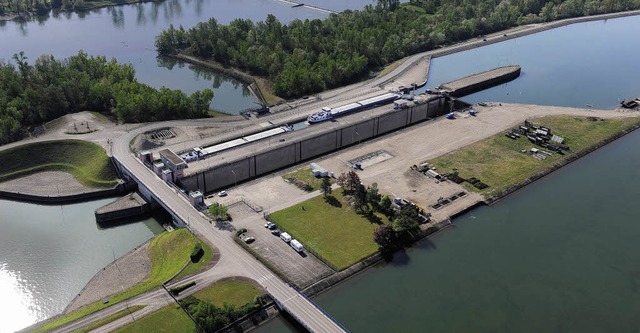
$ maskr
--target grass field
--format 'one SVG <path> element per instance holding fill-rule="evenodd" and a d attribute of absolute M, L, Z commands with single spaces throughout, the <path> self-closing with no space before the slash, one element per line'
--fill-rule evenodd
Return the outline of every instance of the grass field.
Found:
<path fill-rule="evenodd" d="M 195 324 L 179 306 L 174 304 L 166 307 L 156 312 L 146 316 L 128 325 L 114 331 L 114 333 L 138 333 L 142 332 L 165 333 L 194 333 L 196 328 Z"/>
<path fill-rule="evenodd" d="M 335 190 L 332 195 L 340 202 L 340 207 L 333 206 L 326 202 L 322 196 L 318 196 L 309 200 L 280 211 L 272 213 L 270 217 L 280 228 L 302 242 L 306 248 L 310 248 L 340 271 L 378 251 L 378 246 L 373 239 L 373 232 L 379 225 L 372 223 L 362 216 L 357 214 L 353 209 L 343 202 L 343 198 L 340 190 Z M 383 222 L 387 222 L 385 217 Z"/>
<path fill-rule="evenodd" d="M 172 232 L 165 232 L 155 237 L 150 243 L 148 247 L 148 254 L 152 264 L 151 271 L 149 275 L 140 283 L 122 292 L 116 294 L 109 297 L 109 303 L 96 302 L 81 308 L 67 315 L 62 316 L 35 329 L 34 332 L 45 332 L 92 313 L 137 295 L 151 290 L 159 286 L 165 281 L 178 272 L 190 258 L 191 251 L 196 240 L 192 234 L 186 229 L 179 229 Z M 200 260 L 200 267 L 206 266 L 211 257 L 203 256 Z M 203 242 L 203 249 L 207 252 L 211 252 L 211 249 Z"/>
<path fill-rule="evenodd" d="M 293 179 L 303 183 L 307 184 L 312 187 L 312 192 L 320 189 L 323 179 L 313 176 L 309 167 L 305 167 L 283 175 L 282 176 L 283 179 Z M 335 178 L 329 178 L 331 184 L 335 183 Z"/>
<path fill-rule="evenodd" d="M 96 329 L 121 318 L 141 309 L 145 307 L 145 305 L 136 305 L 124 310 L 119 311 L 112 315 L 95 322 L 80 329 L 73 331 L 73 333 L 86 333 Z"/>
<path fill-rule="evenodd" d="M 198 272 L 202 270 L 210 263 L 213 258 L 213 251 L 206 243 L 201 241 L 202 248 L 204 253 L 198 262 L 191 262 L 190 260 L 186 268 L 175 277 L 172 281 L 178 281 L 183 278 L 192 274 Z"/>
<path fill-rule="evenodd" d="M 483 190 L 479 190 L 465 182 L 464 186 L 471 190 L 481 193 L 487 197 L 497 194 L 510 187 L 569 158 L 573 155 L 605 140 L 628 128 L 640 123 L 640 118 L 613 119 L 601 121 L 592 121 L 583 117 L 565 116 L 553 116 L 537 119 L 533 123 L 551 128 L 553 133 L 565 138 L 565 142 L 573 152 L 563 156 L 556 153 L 544 160 L 538 160 L 527 154 L 520 153 L 522 149 L 529 150 L 535 146 L 526 139 L 522 137 L 515 141 L 506 137 L 502 133 L 429 161 L 442 173 L 452 172 L 455 167 L 462 178 L 475 177 L 490 186 Z"/>
<path fill-rule="evenodd" d="M 0 152 L 0 158 L 3 162 L 0 166 L 0 182 L 44 171 L 62 171 L 70 173 L 83 185 L 95 188 L 109 188 L 117 185 L 117 176 L 103 148 L 93 143 L 79 140 L 60 140 L 58 141 L 46 141 L 23 145 Z"/>
<path fill-rule="evenodd" d="M 226 303 L 239 307 L 245 304 L 253 302 L 256 297 L 262 295 L 262 293 L 258 288 L 247 282 L 238 280 L 223 280 L 215 283 L 205 289 L 194 294 L 195 297 L 201 300 L 208 301 L 218 307 L 222 307 Z"/>

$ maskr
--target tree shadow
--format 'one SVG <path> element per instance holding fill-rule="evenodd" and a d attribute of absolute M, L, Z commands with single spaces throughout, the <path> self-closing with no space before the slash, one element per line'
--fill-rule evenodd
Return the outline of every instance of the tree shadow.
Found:
<path fill-rule="evenodd" d="M 367 211 L 369 212 L 365 212 L 363 215 L 369 222 L 373 224 L 381 225 L 383 224 L 382 219 L 378 216 L 374 214 L 374 211 Z"/>
<path fill-rule="evenodd" d="M 216 220 L 214 226 L 219 230 L 232 232 L 236 230 L 234 226 L 228 221 Z"/>
<path fill-rule="evenodd" d="M 330 205 L 337 208 L 342 208 L 342 203 L 336 198 L 333 196 L 329 195 L 325 197 L 325 202 L 326 202 Z"/>

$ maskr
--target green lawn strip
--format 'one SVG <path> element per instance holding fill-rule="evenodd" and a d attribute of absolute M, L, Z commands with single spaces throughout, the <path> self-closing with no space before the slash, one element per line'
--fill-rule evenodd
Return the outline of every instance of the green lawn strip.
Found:
<path fill-rule="evenodd" d="M 194 243 L 197 239 L 186 229 L 179 229 L 172 232 L 165 232 L 155 237 L 150 243 L 148 249 L 148 254 L 152 264 L 151 271 L 149 275 L 140 283 L 124 291 L 113 295 L 109 297 L 109 303 L 95 302 L 66 315 L 62 316 L 35 329 L 34 332 L 44 332 L 48 331 L 122 301 L 159 287 L 162 283 L 178 272 L 190 258 Z M 201 259 L 203 263 L 203 268 L 208 263 Z"/>
<path fill-rule="evenodd" d="M 566 116 L 551 116 L 533 120 L 533 123 L 551 128 L 552 133 L 565 138 L 565 142 L 573 152 L 563 156 L 555 153 L 544 160 L 538 160 L 527 154 L 522 154 L 521 150 L 530 150 L 536 146 L 523 137 L 515 140 L 506 137 L 501 133 L 429 161 L 435 166 L 440 173 L 452 172 L 455 167 L 462 178 L 475 177 L 490 186 L 483 190 L 479 190 L 465 182 L 464 185 L 467 189 L 482 193 L 487 197 L 501 192 L 508 188 L 569 158 L 573 155 L 591 147 L 633 126 L 640 124 L 640 117 L 631 118 L 613 119 L 601 121 L 593 121 L 584 117 Z"/>
<path fill-rule="evenodd" d="M 283 179 L 293 179 L 311 186 L 313 191 L 320 190 L 323 178 L 321 177 L 315 177 L 312 173 L 310 167 L 305 167 L 283 175 L 282 176 Z M 335 179 L 329 177 L 329 179 L 332 184 L 335 183 Z"/>
<path fill-rule="evenodd" d="M 341 203 L 342 207 L 335 207 L 326 202 L 321 195 L 288 208 L 271 214 L 270 219 L 282 229 L 303 243 L 305 247 L 311 249 L 340 271 L 378 251 L 378 246 L 373 239 L 373 232 L 379 225 L 370 222 L 364 217 L 356 213 L 353 209 L 343 202 L 343 198 L 340 190 L 333 190 L 333 196 Z M 386 222 L 386 217 L 381 220 Z"/>
<path fill-rule="evenodd" d="M 161 309 L 151 314 L 139 319 L 134 322 L 129 324 L 114 331 L 114 333 L 136 333 L 143 332 L 166 333 L 190 333 L 195 332 L 196 327 L 195 324 L 179 306 L 174 304 Z"/>
<path fill-rule="evenodd" d="M 213 251 L 210 246 L 205 243 L 201 241 L 202 248 L 204 252 L 200 259 L 196 262 L 189 261 L 189 262 L 183 271 L 178 274 L 172 281 L 178 281 L 183 278 L 192 274 L 200 271 L 205 268 L 208 264 L 213 258 Z"/>
<path fill-rule="evenodd" d="M 83 327 L 77 330 L 73 331 L 73 333 L 84 333 L 89 332 L 121 318 L 141 309 L 147 305 L 136 305 L 123 310 L 122 310 L 100 320 Z"/>
<path fill-rule="evenodd" d="M 89 187 L 102 188 L 114 187 L 117 183 L 117 176 L 110 161 L 103 148 L 93 143 L 79 140 L 59 140 L 33 143 L 19 146 L 0 152 L 0 158 L 3 162 L 0 166 L 0 181 L 4 181 L 43 171 L 64 171 L 70 173 L 82 184 Z"/>
<path fill-rule="evenodd" d="M 216 306 L 222 308 L 226 302 L 227 303 L 238 308 L 245 304 L 253 302 L 256 297 L 262 295 L 262 292 L 255 286 L 247 282 L 239 280 L 224 280 L 215 283 L 205 289 L 194 294 L 193 296 L 201 300 L 208 301 Z"/>

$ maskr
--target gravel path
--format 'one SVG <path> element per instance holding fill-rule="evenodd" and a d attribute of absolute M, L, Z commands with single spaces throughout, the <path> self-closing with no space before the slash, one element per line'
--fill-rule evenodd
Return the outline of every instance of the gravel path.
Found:
<path fill-rule="evenodd" d="M 94 275 L 94 276 L 77 297 L 69 304 L 63 313 L 68 313 L 81 307 L 101 300 L 108 297 L 108 296 L 129 288 L 140 282 L 150 273 L 151 267 L 151 262 L 147 253 L 147 242 L 121 257 Z"/>

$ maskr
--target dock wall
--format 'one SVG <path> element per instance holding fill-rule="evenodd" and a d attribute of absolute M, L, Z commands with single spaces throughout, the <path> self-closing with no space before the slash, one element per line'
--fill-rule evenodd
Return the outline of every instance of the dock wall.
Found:
<path fill-rule="evenodd" d="M 186 191 L 192 191 L 199 190 L 204 193 L 209 193 L 307 160 L 377 137 L 381 135 L 437 117 L 446 113 L 448 109 L 447 97 L 440 96 L 427 103 L 404 109 L 390 111 L 381 115 L 320 133 L 310 137 L 293 141 L 288 144 L 275 146 L 271 149 L 252 155 L 239 158 L 203 171 L 186 176 L 178 181 L 178 185 Z"/>

